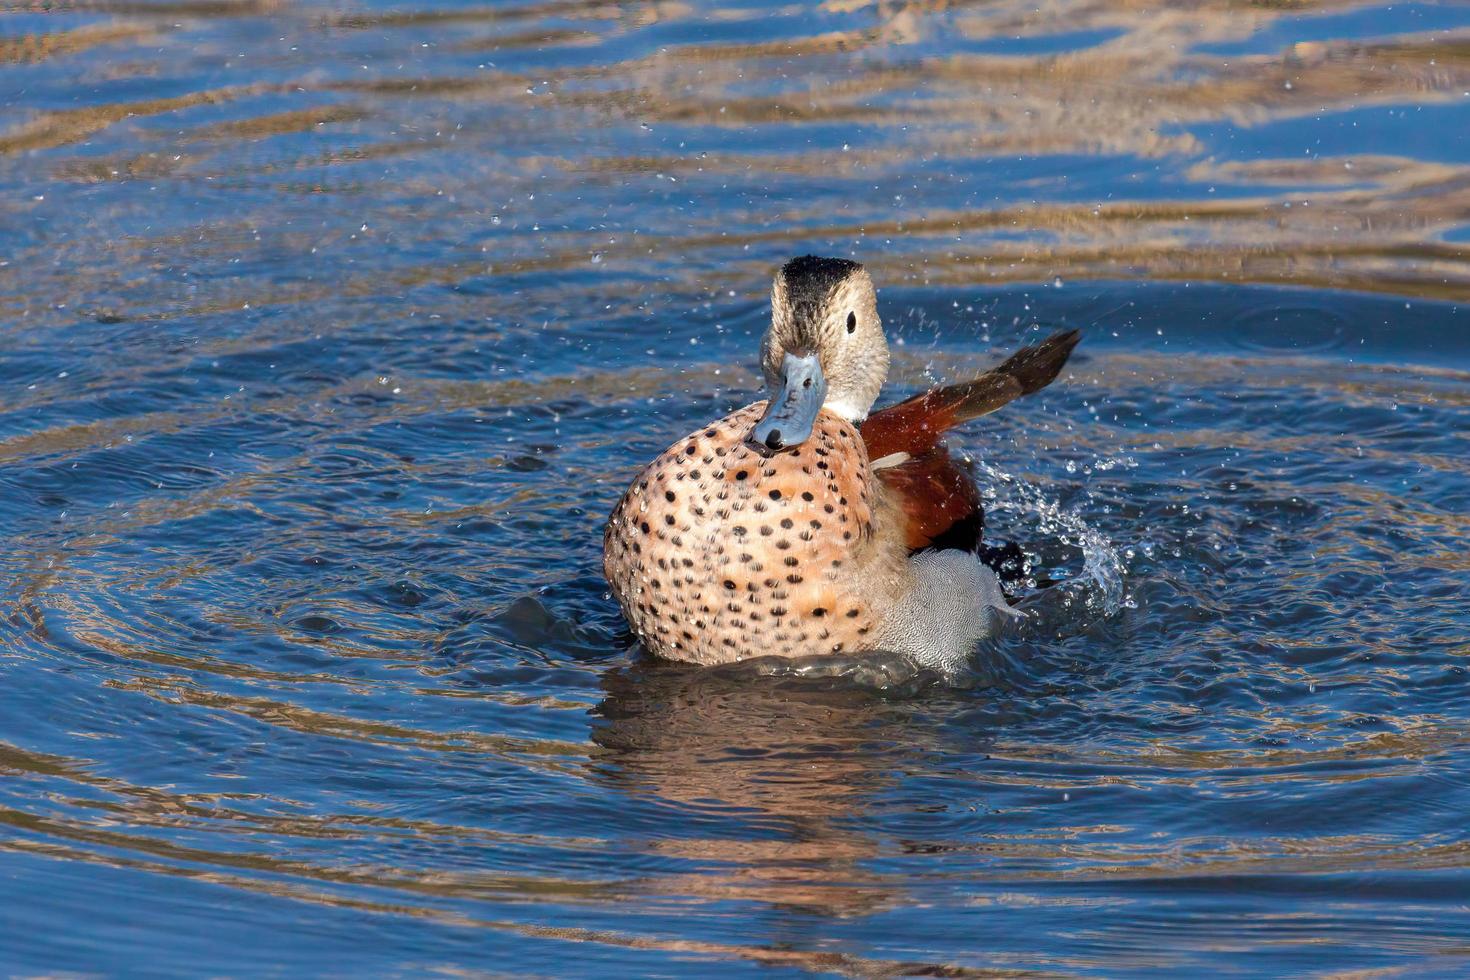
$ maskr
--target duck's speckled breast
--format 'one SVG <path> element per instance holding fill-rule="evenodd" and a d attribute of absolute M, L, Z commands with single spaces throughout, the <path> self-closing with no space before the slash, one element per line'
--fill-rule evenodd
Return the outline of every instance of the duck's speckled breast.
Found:
<path fill-rule="evenodd" d="M 883 603 L 874 595 L 875 575 L 887 564 L 874 546 L 875 501 L 867 454 L 861 436 L 849 422 L 823 410 L 808 441 L 796 449 L 765 458 L 743 441 L 766 405 L 758 401 L 687 437 L 656 458 L 637 478 L 612 513 L 605 534 L 604 571 L 634 630 L 650 652 L 668 658 L 713 664 L 766 655 L 797 656 L 865 649 L 882 618 Z"/>

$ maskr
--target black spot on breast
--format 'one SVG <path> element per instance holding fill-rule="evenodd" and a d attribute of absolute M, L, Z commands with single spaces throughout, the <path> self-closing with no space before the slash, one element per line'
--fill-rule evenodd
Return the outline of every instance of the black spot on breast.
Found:
<path fill-rule="evenodd" d="M 782 492 L 778 489 L 774 489 L 769 492 L 770 499 L 774 501 L 778 501 L 782 499 Z"/>
<path fill-rule="evenodd" d="M 748 472 L 743 469 L 735 472 L 735 479 L 738 481 L 745 481 L 748 476 Z"/>
<path fill-rule="evenodd" d="M 791 529 L 794 525 L 793 519 L 787 518 L 783 518 L 780 523 L 780 526 L 785 529 Z"/>
<path fill-rule="evenodd" d="M 664 494 L 666 501 L 673 503 L 676 499 L 676 494 L 671 490 L 667 490 Z"/>
<path fill-rule="evenodd" d="M 736 589 L 736 583 L 732 580 L 726 579 L 723 584 L 725 589 L 732 591 Z"/>
<path fill-rule="evenodd" d="M 801 495 L 802 499 L 807 502 L 814 502 L 814 495 L 808 491 L 804 491 Z"/>

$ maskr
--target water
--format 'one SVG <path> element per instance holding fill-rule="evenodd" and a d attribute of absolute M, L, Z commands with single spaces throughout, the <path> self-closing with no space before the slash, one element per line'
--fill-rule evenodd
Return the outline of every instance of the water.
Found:
<path fill-rule="evenodd" d="M 1470 558 L 1470 8 L 1462 4 L 917 4 L 277 3 L 272 0 L 101 0 L 3 7 L 0 56 L 0 972 L 266 972 L 1278 974 L 1470 972 Z M 868 262 L 896 351 L 892 397 L 973 371 L 1049 328 L 1084 325 L 1087 338 L 1059 384 L 958 435 L 987 486 L 995 532 L 1023 539 L 1066 586 L 1026 600 L 1028 623 L 981 653 L 965 684 L 852 669 L 689 671 L 639 659 L 600 578 L 600 524 L 636 468 L 685 431 L 750 399 L 768 277 L 783 259 L 810 250 Z"/>

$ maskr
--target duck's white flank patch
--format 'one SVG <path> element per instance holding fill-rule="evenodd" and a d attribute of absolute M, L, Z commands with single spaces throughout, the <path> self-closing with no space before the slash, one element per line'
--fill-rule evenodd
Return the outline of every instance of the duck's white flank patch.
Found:
<path fill-rule="evenodd" d="M 903 464 L 911 458 L 908 452 L 898 451 L 887 455 L 870 463 L 871 469 L 876 470 L 887 468 Z"/>

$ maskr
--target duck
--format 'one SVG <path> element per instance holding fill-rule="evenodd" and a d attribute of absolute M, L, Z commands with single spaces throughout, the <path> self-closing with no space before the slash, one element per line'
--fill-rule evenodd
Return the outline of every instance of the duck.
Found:
<path fill-rule="evenodd" d="M 792 658 L 882 651 L 902 655 L 920 666 L 952 674 L 1015 612 L 1009 605 L 996 567 L 1016 561 L 1018 549 L 997 548 L 983 541 L 984 509 L 971 473 L 942 443 L 945 433 L 1052 383 L 1081 337 L 1076 329 L 1055 333 L 969 381 L 931 389 L 873 413 L 889 369 L 889 351 L 870 274 L 857 261 L 808 255 L 785 262 L 772 280 L 770 321 L 759 350 L 767 396 L 689 433 L 645 466 L 612 509 L 604 533 L 604 575 L 641 646 L 655 657 L 709 666 L 768 657 Z"/>

